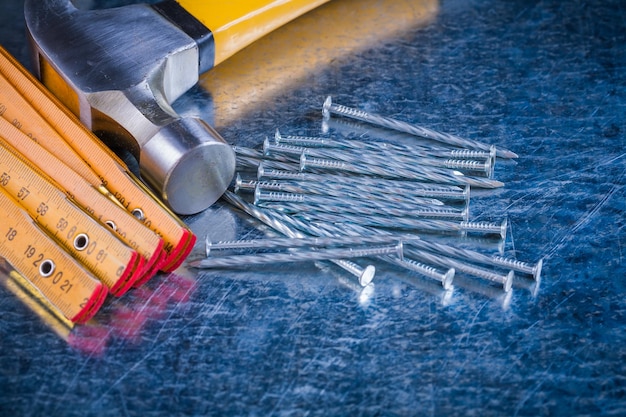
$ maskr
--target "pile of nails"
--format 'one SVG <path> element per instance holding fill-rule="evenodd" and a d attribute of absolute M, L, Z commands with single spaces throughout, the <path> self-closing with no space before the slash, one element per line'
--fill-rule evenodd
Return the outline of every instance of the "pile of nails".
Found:
<path fill-rule="evenodd" d="M 390 135 L 378 140 L 370 135 L 331 137 L 290 136 L 276 131 L 273 140 L 265 139 L 261 149 L 236 146 L 238 171 L 233 188 L 223 195 L 224 200 L 270 227 L 286 237 L 222 242 L 207 242 L 206 258 L 190 263 L 195 268 L 241 267 L 251 264 L 328 260 L 356 276 L 361 286 L 368 286 L 375 276 L 375 265 L 360 266 L 355 257 L 386 262 L 438 282 L 446 289 L 451 288 L 455 274 L 463 274 L 509 293 L 515 275 L 539 282 L 543 260 L 531 263 L 504 256 L 502 250 L 508 228 L 506 218 L 495 222 L 474 222 L 469 219 L 470 190 L 478 188 L 491 189 L 505 185 L 493 178 L 495 160 L 517 158 L 517 154 L 504 149 L 336 104 L 328 97 L 322 106 L 324 130 L 328 130 L 331 117 L 356 119 L 357 123 L 344 123 L 349 129 L 371 131 L 372 126 L 390 133 L 397 132 L 413 138 L 411 142 L 390 140 Z M 219 250 L 255 250 L 250 254 L 220 255 Z"/>

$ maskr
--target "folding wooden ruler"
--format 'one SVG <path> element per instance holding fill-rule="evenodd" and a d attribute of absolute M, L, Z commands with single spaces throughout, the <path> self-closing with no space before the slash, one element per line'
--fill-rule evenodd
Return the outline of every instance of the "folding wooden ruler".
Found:
<path fill-rule="evenodd" d="M 146 281 L 158 271 L 173 271 L 184 261 L 195 243 L 195 235 L 142 184 L 118 157 L 90 132 L 5 50 L 0 46 L 0 204 L 3 214 L 0 229 L 0 254 L 50 303 L 72 322 L 83 322 L 94 316 L 108 293 L 118 296 Z"/>

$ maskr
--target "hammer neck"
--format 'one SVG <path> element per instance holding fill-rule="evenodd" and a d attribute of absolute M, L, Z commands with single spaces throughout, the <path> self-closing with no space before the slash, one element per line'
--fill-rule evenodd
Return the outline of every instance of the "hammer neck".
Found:
<path fill-rule="evenodd" d="M 215 43 L 213 35 L 210 29 L 197 19 L 174 0 L 165 0 L 150 6 L 156 11 L 173 24 L 178 27 L 195 41 L 198 47 L 199 57 L 199 73 L 206 72 L 214 66 L 215 56 Z"/>

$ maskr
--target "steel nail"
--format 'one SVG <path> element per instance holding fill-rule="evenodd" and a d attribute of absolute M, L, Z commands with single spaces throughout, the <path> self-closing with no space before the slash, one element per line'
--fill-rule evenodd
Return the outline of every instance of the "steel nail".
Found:
<path fill-rule="evenodd" d="M 275 230 L 289 237 L 304 237 L 305 235 L 292 227 L 282 222 L 275 217 L 269 214 L 265 211 L 246 202 L 241 198 L 235 194 L 227 190 L 222 196 L 225 201 L 247 213 L 253 217 L 269 226 Z M 374 279 L 376 268 L 372 265 L 368 265 L 364 268 L 353 262 L 348 260 L 330 260 L 334 263 L 358 278 L 360 283 L 364 286 L 369 284 Z"/>
<path fill-rule="evenodd" d="M 372 114 L 356 109 L 333 103 L 330 95 L 325 101 L 322 109 L 323 117 L 327 119 L 333 114 L 351 118 L 379 126 L 403 132 L 436 141 L 457 146 L 488 151 L 491 145 L 476 141 L 462 138 L 449 134 L 435 131 L 424 127 L 393 119 L 388 117 Z M 519 156 L 511 151 L 499 147 L 496 152 L 497 156 L 504 158 L 516 158 Z"/>

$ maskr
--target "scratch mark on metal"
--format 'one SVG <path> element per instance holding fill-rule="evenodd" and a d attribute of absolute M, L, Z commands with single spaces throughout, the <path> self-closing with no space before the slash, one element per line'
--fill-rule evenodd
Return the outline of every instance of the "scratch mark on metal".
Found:
<path fill-rule="evenodd" d="M 103 392 L 101 396 L 93 403 L 98 403 L 134 371 L 154 353 L 163 344 L 174 338 L 183 331 L 201 318 L 206 319 L 204 315 L 199 313 L 193 318 L 185 323 L 185 325 L 179 328 L 166 339 L 160 343 L 155 343 L 151 349 L 139 360 L 126 370 L 117 380 L 113 382 L 107 390 Z M 216 304 L 212 311 L 212 316 L 219 310 L 230 293 L 234 285 L 234 282 L 222 295 L 220 299 Z M 161 329 L 159 333 L 163 330 Z"/>
<path fill-rule="evenodd" d="M 517 416 L 520 412 L 525 403 L 532 397 L 535 395 L 535 394 L 541 387 L 551 374 L 551 370 L 553 366 L 551 363 L 550 365 L 542 374 L 542 378 L 537 382 L 533 388 L 527 391 L 525 396 L 520 400 L 515 409 L 513 416 Z"/>
<path fill-rule="evenodd" d="M 595 216 L 598 212 L 615 193 L 624 186 L 613 185 L 609 191 L 595 204 L 593 208 L 580 218 L 570 229 L 563 232 L 559 235 L 557 243 L 552 245 L 552 249 L 547 253 L 546 258 L 550 258 L 565 245 L 570 238 L 583 227 L 589 223 Z M 624 172 L 622 172 L 620 179 L 624 176 Z"/>

